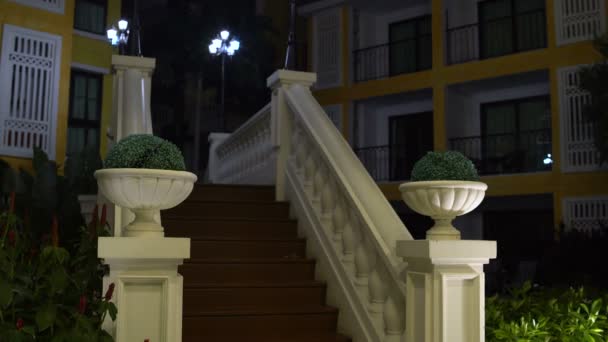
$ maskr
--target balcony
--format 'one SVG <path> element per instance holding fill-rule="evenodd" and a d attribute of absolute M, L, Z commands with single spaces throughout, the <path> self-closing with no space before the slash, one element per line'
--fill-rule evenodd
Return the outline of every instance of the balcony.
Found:
<path fill-rule="evenodd" d="M 354 149 L 355 153 L 359 158 L 374 180 L 378 182 L 383 182 L 400 181 L 409 179 L 413 165 L 406 156 L 406 149 L 404 145 L 385 145 L 381 146 L 374 146 Z"/>
<path fill-rule="evenodd" d="M 550 171 L 552 162 L 551 157 L 551 131 L 547 129 L 537 129 L 510 133 L 476 136 L 461 137 L 449 139 L 449 146 L 451 150 L 459 151 L 472 160 L 481 175 L 505 174 Z"/>
<path fill-rule="evenodd" d="M 448 28 L 446 33 L 447 47 L 447 64 L 458 64 L 476 60 L 480 60 L 538 49 L 546 47 L 546 17 L 545 8 L 521 12 L 515 15 L 509 15 L 482 21 L 477 23 L 461 25 Z"/>
<path fill-rule="evenodd" d="M 360 49 L 353 52 L 354 64 L 354 78 L 355 82 L 360 82 L 390 77 L 402 74 L 415 72 L 430 69 L 432 61 L 431 50 L 431 34 L 415 38 L 407 39 Z"/>

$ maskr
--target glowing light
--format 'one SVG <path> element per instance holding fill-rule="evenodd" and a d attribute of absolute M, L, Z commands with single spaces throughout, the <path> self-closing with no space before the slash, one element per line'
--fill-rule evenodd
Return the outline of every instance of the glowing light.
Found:
<path fill-rule="evenodd" d="M 230 43 L 230 48 L 234 51 L 238 51 L 240 47 L 240 42 L 237 40 L 232 40 Z"/>
<path fill-rule="evenodd" d="M 220 35 L 222 39 L 222 40 L 226 40 L 228 39 L 230 35 L 229 31 L 225 30 L 221 31 Z"/>
<path fill-rule="evenodd" d="M 552 156 L 551 154 L 547 154 L 546 158 L 543 161 L 543 162 L 545 165 L 549 165 L 553 163 Z"/>
<path fill-rule="evenodd" d="M 209 47 L 209 52 L 212 54 L 216 54 L 218 50 L 216 46 L 214 44 L 210 44 Z"/>
<path fill-rule="evenodd" d="M 108 40 L 113 41 L 117 36 L 118 31 L 113 27 L 112 27 L 106 31 Z"/>
<path fill-rule="evenodd" d="M 128 21 L 124 19 L 120 19 L 122 20 L 118 21 L 118 28 L 123 31 L 127 29 L 128 27 Z"/>

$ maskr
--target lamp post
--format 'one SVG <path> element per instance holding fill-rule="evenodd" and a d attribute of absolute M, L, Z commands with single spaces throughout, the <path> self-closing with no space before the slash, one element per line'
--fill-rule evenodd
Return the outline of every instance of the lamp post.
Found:
<path fill-rule="evenodd" d="M 106 32 L 107 34 L 107 38 L 113 46 L 118 46 L 120 55 L 124 55 L 126 53 L 126 49 L 129 37 L 130 30 L 129 29 L 129 24 L 127 20 L 121 18 L 116 25 L 112 25 Z"/>
<path fill-rule="evenodd" d="M 219 120 L 220 128 L 223 132 L 226 128 L 225 115 L 225 62 L 226 56 L 233 56 L 240 47 L 240 42 L 235 39 L 230 39 L 230 31 L 224 30 L 220 32 L 218 37 L 212 40 L 212 42 L 209 46 L 209 51 L 212 55 L 221 56 L 221 99 Z"/>

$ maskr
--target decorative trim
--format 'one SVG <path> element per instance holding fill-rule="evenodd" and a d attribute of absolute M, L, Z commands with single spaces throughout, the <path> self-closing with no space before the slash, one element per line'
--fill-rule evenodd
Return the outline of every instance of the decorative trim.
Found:
<path fill-rule="evenodd" d="M 110 69 L 108 68 L 101 67 L 80 63 L 76 62 L 72 62 L 71 64 L 71 68 L 73 69 L 85 71 L 93 73 L 106 75 L 110 74 Z"/>
<path fill-rule="evenodd" d="M 100 34 L 96 34 L 89 32 L 84 31 L 76 29 L 74 29 L 73 32 L 74 35 L 81 36 L 87 38 L 101 41 L 106 42 L 108 42 L 107 38 L 104 35 Z"/>
<path fill-rule="evenodd" d="M 586 197 L 566 197 L 562 199 L 562 214 L 563 222 L 566 231 L 573 229 L 578 229 L 584 231 L 591 231 L 600 229 L 600 223 L 608 224 L 608 196 L 590 196 Z"/>
<path fill-rule="evenodd" d="M 10 0 L 10 1 L 26 6 L 37 8 L 43 10 L 60 14 L 65 14 L 64 10 L 65 6 L 64 0 L 55 0 L 56 4 L 47 4 L 52 1 L 44 0 Z"/>

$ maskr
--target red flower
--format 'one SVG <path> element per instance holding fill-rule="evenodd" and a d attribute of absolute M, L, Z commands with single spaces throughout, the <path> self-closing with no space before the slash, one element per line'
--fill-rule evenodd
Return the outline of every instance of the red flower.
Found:
<path fill-rule="evenodd" d="M 100 222 L 101 228 L 104 228 L 107 222 L 107 208 L 106 204 L 103 204 L 102 209 Z"/>
<path fill-rule="evenodd" d="M 51 231 L 51 238 L 52 244 L 54 247 L 58 247 L 59 245 L 59 241 L 58 224 L 58 220 L 56 215 L 53 215 Z"/>
<path fill-rule="evenodd" d="M 7 234 L 7 237 L 10 245 L 13 246 L 15 245 L 16 238 L 16 234 L 15 231 L 11 230 L 9 230 Z"/>
<path fill-rule="evenodd" d="M 81 295 L 79 303 L 79 312 L 80 314 L 84 314 L 86 310 L 87 304 L 87 299 L 85 295 Z"/>
<path fill-rule="evenodd" d="M 9 205 L 9 211 L 10 213 L 14 213 L 15 207 L 15 199 L 16 195 L 15 192 L 11 192 L 10 194 Z"/>
<path fill-rule="evenodd" d="M 24 322 L 22 318 L 19 318 L 16 323 L 16 327 L 19 332 L 23 327 L 24 325 Z"/>
<path fill-rule="evenodd" d="M 115 284 L 113 283 L 111 283 L 108 288 L 104 298 L 105 298 L 106 301 L 108 301 L 112 298 L 115 287 Z"/>

